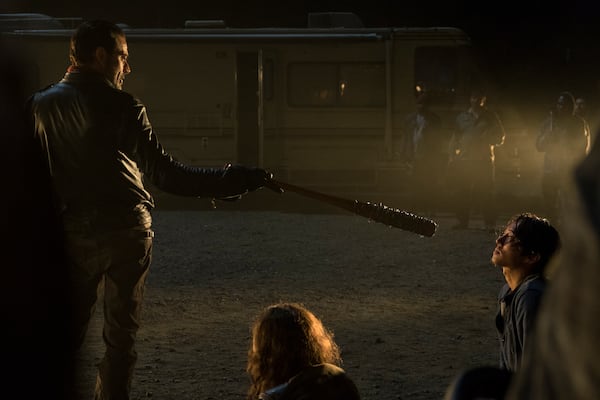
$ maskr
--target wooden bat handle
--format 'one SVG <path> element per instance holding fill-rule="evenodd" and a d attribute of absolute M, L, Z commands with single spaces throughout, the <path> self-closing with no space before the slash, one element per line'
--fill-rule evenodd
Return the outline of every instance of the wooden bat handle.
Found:
<path fill-rule="evenodd" d="M 343 198 L 326 194 L 319 192 L 295 185 L 273 179 L 271 179 L 264 185 L 272 190 L 279 191 L 278 188 L 292 192 L 324 202 L 347 210 L 353 212 L 355 201 L 353 200 Z"/>
<path fill-rule="evenodd" d="M 281 190 L 286 190 L 324 202 L 378 222 L 412 232 L 424 236 L 430 237 L 434 235 L 438 225 L 435 221 L 426 218 L 409 212 L 388 207 L 382 204 L 378 204 L 343 198 L 326 194 L 298 186 L 272 179 L 265 184 L 265 186 L 281 194 Z"/>

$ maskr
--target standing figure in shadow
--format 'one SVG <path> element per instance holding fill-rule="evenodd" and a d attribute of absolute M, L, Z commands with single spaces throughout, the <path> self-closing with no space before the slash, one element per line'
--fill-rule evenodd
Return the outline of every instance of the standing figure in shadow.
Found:
<path fill-rule="evenodd" d="M 429 217 L 434 217 L 440 206 L 439 201 L 442 197 L 441 187 L 447 165 L 449 136 L 442 130 L 440 117 L 430 109 L 431 99 L 428 93 L 420 90 L 416 97 L 415 111 L 406 116 L 403 123 L 403 133 L 401 141 L 401 158 L 409 166 L 410 176 L 410 191 L 413 195 L 411 201 L 411 209 L 419 210 Z"/>
<path fill-rule="evenodd" d="M 503 126 L 498 115 L 487 107 L 487 95 L 482 90 L 474 90 L 470 96 L 470 108 L 462 112 L 456 117 L 456 124 L 450 147 L 450 165 L 452 170 L 457 224 L 452 228 L 457 229 L 467 229 L 472 212 L 477 208 L 481 209 L 485 227 L 489 231 L 495 231 L 497 212 L 495 204 L 495 162 L 494 149 L 504 143 L 505 134 Z"/>
<path fill-rule="evenodd" d="M 566 183 L 575 165 L 582 160 L 589 151 L 590 145 L 590 139 L 589 130 L 585 121 L 581 117 L 574 114 L 575 100 L 572 94 L 568 92 L 563 92 L 559 95 L 554 109 L 543 122 L 536 140 L 536 146 L 537 150 L 544 153 L 544 157 L 542 177 L 542 192 L 544 209 L 547 216 L 554 224 L 560 225 L 561 211 L 564 207 L 565 196 L 563 196 Z"/>

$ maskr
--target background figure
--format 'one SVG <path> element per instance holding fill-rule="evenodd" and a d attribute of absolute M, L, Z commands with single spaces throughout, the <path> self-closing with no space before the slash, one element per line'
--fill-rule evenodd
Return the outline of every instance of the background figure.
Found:
<path fill-rule="evenodd" d="M 513 379 L 507 398 L 511 400 L 540 399 L 548 400 L 571 399 L 600 399 L 600 324 L 597 317 L 600 307 L 600 268 L 600 176 L 600 143 L 596 140 L 589 155 L 574 168 L 574 173 L 567 181 L 567 194 L 573 198 L 568 202 L 566 212 L 570 217 L 564 221 L 561 231 L 562 248 L 558 255 L 550 262 L 551 280 L 542 305 L 533 337 L 523 356 L 521 367 Z"/>
<path fill-rule="evenodd" d="M 526 213 L 512 217 L 508 222 L 502 234 L 496 240 L 496 245 L 492 254 L 491 261 L 494 265 L 501 267 L 506 283 L 501 289 L 498 296 L 498 311 L 496 317 L 496 326 L 498 331 L 500 347 L 500 368 L 515 372 L 518 368 L 525 345 L 529 343 L 540 303 L 546 287 L 545 268 L 549 261 L 560 245 L 559 235 L 556 229 L 546 220 L 532 214 Z"/>
<path fill-rule="evenodd" d="M 340 367 L 342 361 L 339 349 L 333 338 L 333 334 L 328 330 L 316 316 L 302 305 L 295 303 L 281 303 L 267 307 L 254 322 L 252 329 L 252 340 L 248 355 L 247 371 L 251 379 L 251 385 L 248 392 L 247 400 L 298 400 L 302 399 L 319 400 L 359 400 L 359 394 L 355 385 Z"/>
<path fill-rule="evenodd" d="M 72 36 L 70 53 L 71 65 L 60 82 L 34 94 L 28 104 L 28 116 L 31 121 L 30 135 L 36 139 L 40 154 L 38 159 L 40 174 L 46 173 L 50 184 L 45 197 L 54 199 L 55 214 L 64 233 L 67 274 L 63 283 L 70 305 L 70 338 L 74 353 L 82 346 L 96 303 L 98 288 L 102 286 L 104 297 L 104 316 L 103 335 L 106 351 L 98 366 L 95 399 L 128 399 L 137 355 L 135 343 L 141 320 L 141 310 L 146 278 L 152 258 L 153 235 L 151 211 L 154 206 L 153 196 L 146 190 L 144 179 L 149 180 L 164 191 L 180 195 L 215 198 L 236 198 L 263 185 L 270 175 L 265 170 L 240 166 L 220 168 L 195 168 L 178 163 L 162 148 L 147 116 L 145 106 L 137 99 L 122 90 L 124 79 L 131 72 L 125 35 L 117 25 L 106 21 L 91 21 L 82 23 Z"/>
<path fill-rule="evenodd" d="M 537 314 L 545 294 L 547 283 L 545 275 L 547 266 L 560 247 L 560 240 L 558 232 L 547 220 L 530 213 L 523 213 L 512 217 L 507 223 L 502 234 L 496 240 L 496 244 L 490 261 L 495 265 L 501 267 L 506 283 L 500 290 L 498 298 L 498 311 L 496 317 L 496 326 L 498 330 L 500 348 L 499 367 L 485 366 L 466 369 L 459 373 L 446 390 L 444 400 L 477 400 L 481 399 L 504 400 L 515 373 L 519 370 L 524 352 L 536 344 L 534 339 Z"/>
<path fill-rule="evenodd" d="M 486 229 L 494 232 L 497 215 L 494 182 L 495 178 L 494 163 L 494 148 L 504 143 L 505 133 L 502 124 L 497 114 L 486 107 L 487 97 L 482 91 L 474 90 L 470 98 L 470 108 L 457 116 L 455 130 L 450 143 L 450 166 L 453 176 L 453 187 L 455 194 L 456 215 L 458 222 L 454 229 L 464 229 L 468 227 L 471 212 L 475 206 L 480 207 Z"/>
<path fill-rule="evenodd" d="M 444 176 L 448 157 L 448 142 L 449 138 L 442 129 L 440 117 L 430 110 L 430 98 L 426 92 L 418 92 L 416 99 L 416 111 L 407 115 L 402 126 L 403 135 L 401 141 L 401 158 L 410 166 L 411 176 L 409 188 L 412 195 L 411 209 L 418 210 L 429 216 L 433 216 L 438 209 L 441 196 L 441 183 Z"/>
<path fill-rule="evenodd" d="M 584 121 L 586 128 L 587 134 L 590 138 L 590 144 L 593 140 L 592 134 L 595 133 L 596 126 L 596 122 L 593 120 L 593 116 L 591 115 L 589 107 L 587 101 L 581 97 L 577 97 L 575 100 L 574 112 L 573 110 L 574 115 L 581 117 Z"/>
<path fill-rule="evenodd" d="M 564 200 L 561 195 L 565 182 L 573 167 L 588 153 L 590 144 L 590 136 L 583 119 L 573 114 L 575 103 L 574 97 L 568 92 L 561 92 L 558 98 L 555 108 L 543 122 L 536 140 L 536 147 L 538 151 L 545 153 L 544 158 L 542 178 L 542 192 L 544 209 L 547 216 L 555 225 L 560 223 L 560 213 Z"/>

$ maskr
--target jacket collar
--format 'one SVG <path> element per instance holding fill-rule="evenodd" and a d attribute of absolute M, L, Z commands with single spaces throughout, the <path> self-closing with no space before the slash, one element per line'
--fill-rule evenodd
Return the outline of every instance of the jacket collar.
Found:
<path fill-rule="evenodd" d="M 101 74 L 93 70 L 71 66 L 67 70 L 61 82 L 68 83 L 78 83 L 89 82 L 87 83 L 95 82 L 99 83 L 102 82 L 112 88 L 115 88 L 114 84 L 107 79 Z"/>

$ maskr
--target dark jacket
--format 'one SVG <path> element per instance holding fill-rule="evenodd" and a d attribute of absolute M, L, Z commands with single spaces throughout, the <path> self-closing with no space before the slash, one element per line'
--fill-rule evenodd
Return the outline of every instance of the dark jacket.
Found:
<path fill-rule="evenodd" d="M 424 110 L 425 111 L 411 113 L 406 116 L 403 122 L 402 127 L 403 134 L 401 140 L 401 154 L 402 158 L 408 161 L 423 159 L 447 159 L 448 145 L 449 137 L 442 128 L 440 117 L 432 111 Z"/>
<path fill-rule="evenodd" d="M 546 174 L 564 174 L 569 173 L 570 169 L 584 158 L 589 151 L 590 141 L 589 131 L 584 120 L 576 115 L 555 116 L 552 113 L 548 118 L 543 121 L 540 131 L 536 139 L 536 146 L 537 150 L 544 153 L 544 161 L 543 172 Z"/>
<path fill-rule="evenodd" d="M 90 71 L 76 71 L 67 73 L 61 81 L 33 95 L 28 105 L 36 135 L 44 148 L 51 174 L 58 207 L 63 214 L 84 216 L 96 220 L 91 223 L 113 228 L 124 228 L 137 225 L 150 217 L 147 210 L 154 207 L 153 198 L 144 185 L 143 178 L 148 179 L 159 189 L 177 195 L 221 198 L 244 193 L 248 188 L 242 176 L 232 173 L 225 168 L 201 168 L 186 166 L 173 159 L 161 146 L 147 116 L 144 104 L 129 94 L 116 88 L 101 75 Z"/>
<path fill-rule="evenodd" d="M 539 274 L 529 275 L 513 292 L 506 283 L 500 291 L 498 298 L 498 313 L 496 317 L 496 324 L 498 331 L 500 343 L 500 367 L 514 372 L 518 369 L 523 351 L 531 335 L 543 295 L 547 283 L 544 277 Z"/>
<path fill-rule="evenodd" d="M 477 115 L 470 110 L 462 112 L 457 116 L 455 130 L 451 142 L 451 156 L 459 160 L 475 160 L 482 161 L 484 160 L 493 162 L 494 158 L 494 148 L 503 144 L 505 139 L 505 135 L 504 128 L 497 114 L 491 110 L 483 109 Z"/>
<path fill-rule="evenodd" d="M 259 400 L 360 400 L 359 393 L 354 383 L 341 368 L 331 364 L 319 364 L 305 369 L 286 383 L 278 386 L 267 391 L 259 396 Z"/>

